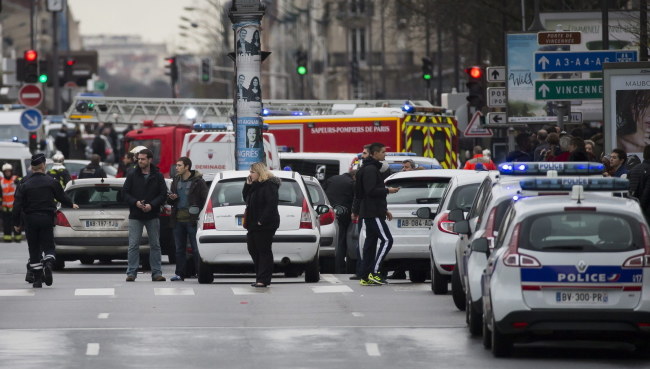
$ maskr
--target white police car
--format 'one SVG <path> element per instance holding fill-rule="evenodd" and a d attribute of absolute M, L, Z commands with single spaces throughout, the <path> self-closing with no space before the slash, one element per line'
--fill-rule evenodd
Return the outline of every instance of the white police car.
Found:
<path fill-rule="evenodd" d="M 508 210 L 499 231 L 482 280 L 484 345 L 491 348 L 494 356 L 508 356 L 514 343 L 521 339 L 551 339 L 555 337 L 615 341 L 626 340 L 646 348 L 650 334 L 650 232 L 637 201 L 631 199 L 593 194 L 585 191 L 599 190 L 604 191 L 628 190 L 628 180 L 617 178 L 584 178 L 570 183 L 573 187 L 571 196 L 564 195 L 522 198 L 514 202 Z M 566 181 L 560 178 L 521 180 L 522 190 L 556 189 L 562 191 L 567 190 Z M 490 253 L 486 237 L 473 240 L 471 247 L 474 252 Z"/>

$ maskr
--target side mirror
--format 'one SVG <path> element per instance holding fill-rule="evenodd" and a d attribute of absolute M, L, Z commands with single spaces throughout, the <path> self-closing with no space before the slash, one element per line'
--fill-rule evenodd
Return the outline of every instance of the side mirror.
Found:
<path fill-rule="evenodd" d="M 448 215 L 448 219 L 451 221 L 457 222 L 463 220 L 465 218 L 463 209 L 458 208 L 450 211 Z"/>
<path fill-rule="evenodd" d="M 330 211 L 330 207 L 326 205 L 318 205 L 315 210 L 318 215 L 320 215 L 328 213 Z"/>
<path fill-rule="evenodd" d="M 456 233 L 464 235 L 468 235 L 470 234 L 469 223 L 467 220 L 462 220 L 455 222 L 453 225 L 453 231 Z"/>
<path fill-rule="evenodd" d="M 482 238 L 475 239 L 471 244 L 471 250 L 474 252 L 486 253 L 487 254 L 489 250 L 489 242 L 487 238 L 481 237 Z"/>
<path fill-rule="evenodd" d="M 418 208 L 416 212 L 417 217 L 423 219 L 432 219 L 435 217 L 433 216 L 432 215 L 431 210 L 427 207 L 421 207 L 423 208 Z"/>

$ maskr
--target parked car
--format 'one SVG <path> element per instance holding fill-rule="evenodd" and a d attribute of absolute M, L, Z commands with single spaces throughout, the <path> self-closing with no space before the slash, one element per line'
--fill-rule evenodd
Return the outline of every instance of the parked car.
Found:
<path fill-rule="evenodd" d="M 320 247 L 321 269 L 329 273 L 334 271 L 334 257 L 338 242 L 338 236 L 339 228 L 335 213 L 324 191 L 319 182 L 315 177 L 307 176 L 302 176 L 307 187 L 312 207 L 323 205 L 329 207 L 329 212 L 319 215 L 320 233 Z"/>

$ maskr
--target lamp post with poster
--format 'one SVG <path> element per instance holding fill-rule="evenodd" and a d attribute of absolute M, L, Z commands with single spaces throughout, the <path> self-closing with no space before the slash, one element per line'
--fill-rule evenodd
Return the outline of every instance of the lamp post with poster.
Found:
<path fill-rule="evenodd" d="M 236 142 L 236 165 L 238 170 L 244 170 L 254 163 L 264 161 L 264 154 L 262 136 L 262 122 L 261 115 L 262 105 L 260 76 L 262 59 L 260 30 L 261 20 L 264 15 L 265 7 L 259 0 L 234 0 L 228 14 L 233 26 L 235 37 L 235 58 L 234 119 Z"/>

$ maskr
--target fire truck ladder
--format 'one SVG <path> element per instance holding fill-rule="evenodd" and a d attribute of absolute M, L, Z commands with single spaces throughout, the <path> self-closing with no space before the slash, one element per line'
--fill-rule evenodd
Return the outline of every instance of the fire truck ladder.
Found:
<path fill-rule="evenodd" d="M 146 121 L 150 120 L 159 125 L 188 125 L 195 122 L 226 123 L 231 121 L 230 117 L 234 115 L 233 100 L 227 99 L 183 99 L 161 98 L 133 98 L 109 97 L 76 96 L 65 115 L 68 121 L 75 123 L 96 123 L 101 122 L 139 125 Z M 266 100 L 263 107 L 272 111 L 291 112 L 302 112 L 306 115 L 330 115 L 337 114 L 336 107 L 345 106 L 352 109 L 359 107 L 400 107 L 405 104 L 405 100 Z M 407 101 L 406 103 L 416 107 L 429 107 L 433 106 L 427 101 Z M 193 109 L 196 113 L 196 117 L 192 119 L 187 117 L 185 113 Z"/>

